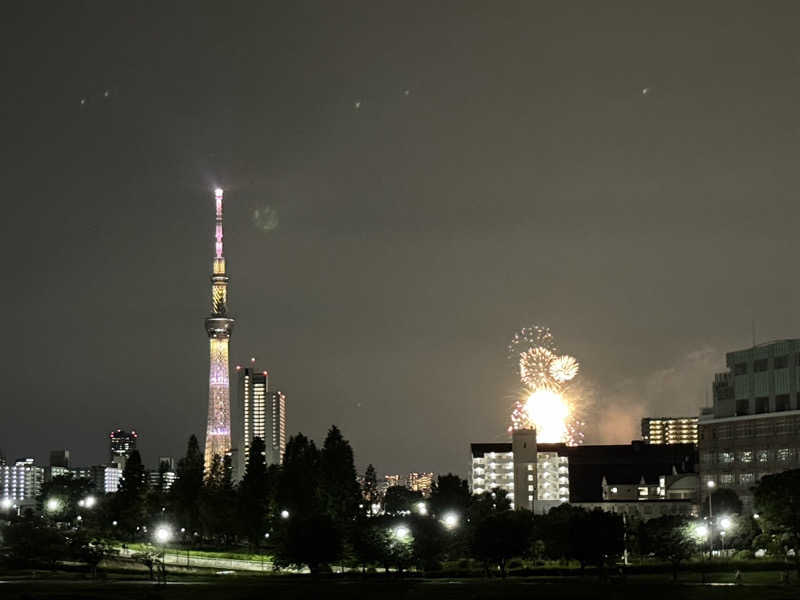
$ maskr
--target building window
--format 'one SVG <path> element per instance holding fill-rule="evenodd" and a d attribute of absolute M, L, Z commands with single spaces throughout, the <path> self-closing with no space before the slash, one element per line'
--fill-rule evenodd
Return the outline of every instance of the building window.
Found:
<path fill-rule="evenodd" d="M 736 415 L 738 416 L 745 415 L 749 414 L 749 399 L 741 399 L 736 401 Z"/>
<path fill-rule="evenodd" d="M 532 471 L 533 469 L 533 465 L 528 463 L 527 468 L 528 471 Z"/>
<path fill-rule="evenodd" d="M 782 356 L 778 356 L 774 358 L 774 368 L 777 369 L 787 368 L 788 366 L 789 358 L 787 354 Z"/>
<path fill-rule="evenodd" d="M 785 411 L 790 410 L 790 398 L 789 394 L 784 394 L 775 396 L 775 411 Z"/>
<path fill-rule="evenodd" d="M 776 450 L 776 459 L 777 461 L 786 463 L 791 461 L 793 453 L 792 449 L 786 448 L 781 448 Z"/>
<path fill-rule="evenodd" d="M 754 372 L 763 372 L 768 370 L 768 359 L 758 359 L 760 360 L 755 360 L 753 364 L 753 368 Z"/>
<path fill-rule="evenodd" d="M 741 363 L 736 363 L 734 366 L 734 375 L 745 375 L 747 372 L 747 363 L 743 362 Z"/>
<path fill-rule="evenodd" d="M 738 459 L 740 463 L 749 463 L 753 462 L 753 454 L 752 450 L 743 450 L 739 452 Z"/>
<path fill-rule="evenodd" d="M 528 477 L 528 481 L 533 481 L 533 475 L 529 474 Z"/>
<path fill-rule="evenodd" d="M 742 485 L 748 485 L 753 484 L 755 480 L 754 473 L 747 472 L 749 473 L 740 473 L 739 478 L 739 483 Z"/>
<path fill-rule="evenodd" d="M 769 462 L 769 450 L 758 450 L 757 453 L 757 458 L 759 463 L 765 463 Z"/>
<path fill-rule="evenodd" d="M 734 482 L 734 475 L 731 473 L 723 473 L 721 474 L 720 475 L 720 485 L 723 486 L 728 485 L 732 485 Z"/>
<path fill-rule="evenodd" d="M 528 485 L 528 491 L 531 492 L 534 490 L 534 486 L 532 485 Z"/>
<path fill-rule="evenodd" d="M 701 463 L 706 464 L 711 464 L 713 460 L 713 453 L 709 452 L 704 452 L 700 454 Z"/>
<path fill-rule="evenodd" d="M 724 451 L 719 453 L 718 460 L 720 464 L 728 464 L 733 463 L 734 459 L 734 453 L 729 451 Z"/>
<path fill-rule="evenodd" d="M 755 413 L 760 414 L 769 412 L 769 397 L 756 397 Z"/>

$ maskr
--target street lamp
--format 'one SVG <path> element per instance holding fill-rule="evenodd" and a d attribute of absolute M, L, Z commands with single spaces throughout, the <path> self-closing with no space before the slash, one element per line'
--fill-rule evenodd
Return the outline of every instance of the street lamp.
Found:
<path fill-rule="evenodd" d="M 159 525 L 156 529 L 154 533 L 154 540 L 162 546 L 172 539 L 172 533 L 169 527 L 165 525 Z"/>
<path fill-rule="evenodd" d="M 285 509 L 283 510 L 282 510 L 280 514 L 281 518 L 286 519 L 288 519 L 290 515 L 289 511 Z"/>
<path fill-rule="evenodd" d="M 447 512 L 443 517 L 442 522 L 447 530 L 452 530 L 458 526 L 459 522 L 459 517 L 456 513 L 452 512 Z"/>
<path fill-rule="evenodd" d="M 2 510 L 9 510 L 12 508 L 13 502 L 10 497 L 3 497 L 0 501 L 0 508 L 2 508 Z"/>
<path fill-rule="evenodd" d="M 46 501 L 45 507 L 48 512 L 53 513 L 57 512 L 61 509 L 62 503 L 58 498 L 52 497 Z"/>
<path fill-rule="evenodd" d="M 399 541 L 403 542 L 407 541 L 410 535 L 410 531 L 408 527 L 404 525 L 399 525 L 394 528 L 393 533 L 395 538 Z"/>
<path fill-rule="evenodd" d="M 416 503 L 416 509 L 418 513 L 422 516 L 426 516 L 428 511 L 427 510 L 426 503 L 421 501 Z"/>
<path fill-rule="evenodd" d="M 715 487 L 716 483 L 712 480 L 708 480 L 707 483 L 708 492 L 709 514 L 709 523 L 710 527 L 709 534 L 709 558 L 711 558 L 713 553 L 713 524 L 712 501 L 712 491 Z"/>

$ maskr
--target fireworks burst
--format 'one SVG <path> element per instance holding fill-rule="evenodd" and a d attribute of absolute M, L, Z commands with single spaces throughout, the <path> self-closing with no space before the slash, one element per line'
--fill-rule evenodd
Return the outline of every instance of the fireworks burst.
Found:
<path fill-rule="evenodd" d="M 516 402 L 512 412 L 510 429 L 536 428 L 538 440 L 544 443 L 564 442 L 570 445 L 577 445 L 583 442 L 582 428 L 584 424 L 576 418 L 576 397 L 571 392 L 574 381 L 579 371 L 579 363 L 573 356 L 560 355 L 549 327 L 532 326 L 515 333 L 508 347 L 508 356 L 519 369 L 518 374 L 525 388 L 525 396 Z"/>

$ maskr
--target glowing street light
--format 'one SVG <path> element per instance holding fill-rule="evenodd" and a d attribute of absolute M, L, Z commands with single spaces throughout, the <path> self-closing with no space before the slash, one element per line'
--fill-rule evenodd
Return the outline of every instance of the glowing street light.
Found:
<path fill-rule="evenodd" d="M 286 519 L 288 519 L 290 515 L 289 511 L 285 509 L 283 510 L 282 510 L 280 514 L 281 518 Z"/>
<path fill-rule="evenodd" d="M 57 512 L 61 509 L 62 503 L 58 498 L 52 497 L 47 500 L 45 506 L 46 510 L 51 513 Z"/>
<path fill-rule="evenodd" d="M 410 531 L 408 527 L 404 525 L 399 525 L 394 528 L 393 533 L 395 538 L 399 541 L 403 542 L 407 541 L 410 535 Z"/>
<path fill-rule="evenodd" d="M 95 506 L 97 502 L 95 496 L 89 495 L 83 499 L 78 502 L 78 505 L 83 508 L 91 509 Z"/>
<path fill-rule="evenodd" d="M 709 533 L 709 529 L 705 524 L 701 524 L 696 526 L 694 532 L 695 530 L 695 535 L 699 538 L 703 540 L 707 539 Z"/>
<path fill-rule="evenodd" d="M 13 502 L 10 497 L 3 497 L 0 501 L 0 508 L 2 508 L 2 510 L 9 510 L 12 508 Z"/>
<path fill-rule="evenodd" d="M 170 541 L 172 537 L 172 531 L 168 526 L 164 525 L 159 525 L 156 529 L 154 533 L 154 538 L 157 543 L 163 545 Z"/>
<path fill-rule="evenodd" d="M 427 507 L 425 503 L 421 501 L 416 503 L 415 507 L 418 513 L 422 516 L 426 516 L 428 513 Z"/>
<path fill-rule="evenodd" d="M 723 531 L 731 528 L 732 522 L 730 518 L 726 516 L 725 516 L 721 518 L 719 522 L 721 527 L 722 527 Z"/>
<path fill-rule="evenodd" d="M 459 523 L 459 518 L 457 514 L 453 512 L 447 512 L 443 517 L 442 522 L 447 529 L 451 530 L 457 527 Z"/>

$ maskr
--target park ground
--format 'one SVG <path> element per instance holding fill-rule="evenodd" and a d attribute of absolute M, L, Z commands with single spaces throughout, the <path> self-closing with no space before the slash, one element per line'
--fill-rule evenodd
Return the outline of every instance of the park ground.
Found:
<path fill-rule="evenodd" d="M 800 585 L 780 584 L 776 572 L 749 572 L 742 584 L 733 584 L 733 574 L 717 573 L 710 583 L 703 584 L 689 576 L 677 584 L 662 575 L 642 575 L 601 584 L 593 577 L 566 581 L 553 578 L 463 579 L 454 578 L 420 579 L 333 577 L 316 580 L 307 576 L 247 576 L 239 574 L 215 575 L 174 575 L 166 585 L 156 584 L 124 574 L 111 574 L 102 581 L 93 581 L 65 573 L 40 574 L 33 580 L 30 573 L 0 573 L 0 597 L 4 600 L 92 600 L 110 598 L 117 600 L 181 600 L 278 598 L 282 600 L 343 599 L 417 600 L 421 599 L 462 600 L 528 599 L 536 597 L 549 600 L 575 600 L 593 598 L 605 600 L 755 599 L 764 600 L 800 598 Z"/>

